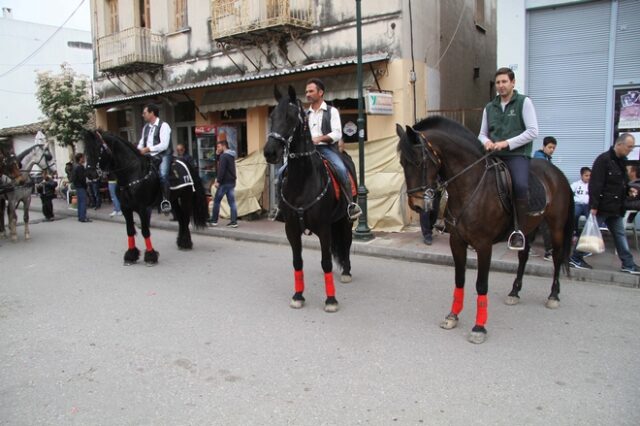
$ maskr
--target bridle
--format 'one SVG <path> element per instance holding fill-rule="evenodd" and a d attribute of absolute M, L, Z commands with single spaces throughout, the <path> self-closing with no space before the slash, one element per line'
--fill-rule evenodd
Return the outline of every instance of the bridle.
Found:
<path fill-rule="evenodd" d="M 106 142 L 102 136 L 99 131 L 95 130 L 95 134 L 100 143 L 100 150 L 99 148 L 95 169 L 98 177 L 102 178 L 107 172 L 103 171 L 100 165 L 102 157 L 105 153 L 111 157 L 113 157 L 113 152 Z M 154 171 L 154 167 L 149 167 L 149 170 L 147 174 L 141 178 L 129 182 L 125 185 L 121 185 L 121 188 L 130 188 L 146 180 L 152 176 Z M 136 166 L 131 164 L 120 168 L 110 170 L 111 172 L 115 173 L 131 168 Z M 87 164 L 87 168 L 91 169 L 91 166 Z"/>
<path fill-rule="evenodd" d="M 436 168 L 436 173 L 440 172 L 442 161 L 439 155 L 431 143 L 419 132 L 415 132 L 422 143 L 420 143 L 422 157 L 420 162 L 422 178 L 421 185 L 407 190 L 406 192 L 409 197 L 417 198 L 416 193 L 423 192 L 423 197 L 425 204 L 430 204 L 435 198 L 438 193 L 444 192 L 449 184 L 456 179 L 464 174 L 472 168 L 483 161 L 485 162 L 485 166 L 483 174 L 476 186 L 459 213 L 457 217 L 453 216 L 447 206 L 446 211 L 451 218 L 450 223 L 455 226 L 480 188 L 486 177 L 489 169 L 495 166 L 489 162 L 488 157 L 495 153 L 492 151 L 488 152 L 470 164 L 450 178 L 440 183 L 432 184 L 427 184 L 427 160 L 431 161 Z"/>
<path fill-rule="evenodd" d="M 39 166 L 42 160 L 44 159 L 45 163 L 45 167 L 46 166 L 44 170 L 51 172 L 52 170 L 53 165 L 55 165 L 55 161 L 51 161 L 53 157 L 50 152 L 48 147 L 44 146 L 41 153 L 40 158 L 36 161 L 33 163 Z"/>

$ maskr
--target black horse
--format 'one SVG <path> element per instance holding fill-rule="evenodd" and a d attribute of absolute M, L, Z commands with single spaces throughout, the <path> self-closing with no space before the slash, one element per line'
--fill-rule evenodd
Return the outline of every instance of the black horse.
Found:
<path fill-rule="evenodd" d="M 513 228 L 513 213 L 499 199 L 506 196 L 498 187 L 499 175 L 496 170 L 502 162 L 485 153 L 484 148 L 475 135 L 459 124 L 442 117 L 431 117 L 418 123 L 412 128 L 407 125 L 406 132 L 398 125 L 400 159 L 404 171 L 410 207 L 415 211 L 430 210 L 436 191 L 446 188 L 448 192 L 448 201 L 445 220 L 450 231 L 450 244 L 455 266 L 455 285 L 453 305 L 450 313 L 441 324 L 441 328 L 450 329 L 456 327 L 463 305 L 467 249 L 470 244 L 476 251 L 478 268 L 476 287 L 478 296 L 476 322 L 468 339 L 474 343 L 482 343 L 486 338 L 486 333 L 488 278 L 493 244 L 504 240 Z M 516 278 L 511 292 L 504 303 L 512 305 L 518 303 L 524 270 L 528 259 L 530 247 L 529 236 L 544 219 L 548 226 L 552 237 L 554 271 L 552 287 L 546 304 L 547 308 L 557 308 L 559 304 L 560 283 L 558 278 L 562 265 L 568 270 L 568 259 L 570 255 L 574 220 L 574 205 L 572 192 L 566 178 L 560 170 L 547 161 L 532 159 L 530 173 L 538 178 L 542 185 L 546 199 L 537 215 L 529 216 L 523 231 L 527 236 L 525 249 L 518 253 L 519 263 Z"/>
<path fill-rule="evenodd" d="M 87 160 L 87 173 L 90 178 L 97 175 L 101 176 L 110 169 L 116 176 L 118 187 L 118 196 L 126 223 L 128 239 L 128 248 L 124 256 L 125 265 L 131 265 L 139 260 L 139 251 L 135 245 L 135 230 L 133 212 L 137 213 L 140 219 L 140 225 L 146 248 L 144 260 L 148 265 L 157 264 L 158 252 L 154 250 L 151 242 L 149 226 L 152 207 L 158 205 L 161 199 L 161 188 L 158 173 L 158 168 L 153 165 L 151 158 L 141 155 L 133 144 L 115 135 L 96 130 L 85 132 L 85 152 Z M 207 201 L 203 186 L 196 170 L 186 162 L 193 184 L 171 191 L 170 201 L 179 225 L 177 244 L 180 249 L 191 249 L 193 245 L 189 225 L 191 217 L 196 228 L 205 228 L 208 214 Z"/>
<path fill-rule="evenodd" d="M 268 163 L 275 164 L 286 156 L 288 160 L 287 175 L 282 184 L 280 208 L 283 213 L 287 238 L 292 248 L 295 286 L 295 292 L 290 303 L 291 308 L 302 308 L 305 300 L 303 296 L 304 285 L 301 235 L 307 230 L 317 235 L 320 241 L 322 259 L 321 264 L 324 273 L 326 296 L 325 311 L 334 312 L 338 310 L 332 271 L 332 253 L 342 269 L 341 282 L 351 282 L 351 269 L 349 253 L 352 242 L 352 225 L 346 214 L 346 202 L 342 196 L 337 199 L 329 172 L 312 141 L 307 119 L 302 103 L 298 100 L 294 89 L 290 85 L 287 97 L 283 97 L 276 88 L 275 93 L 277 105 L 271 114 L 271 131 L 264 149 L 264 155 Z"/>

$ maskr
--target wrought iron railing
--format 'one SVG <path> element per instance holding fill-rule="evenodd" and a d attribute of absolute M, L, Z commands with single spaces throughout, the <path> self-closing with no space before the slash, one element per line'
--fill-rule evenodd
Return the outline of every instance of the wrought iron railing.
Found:
<path fill-rule="evenodd" d="M 119 32 L 102 37 L 97 40 L 98 71 L 107 71 L 135 64 L 145 64 L 164 65 L 164 38 L 161 34 L 152 33 L 148 28 L 132 27 Z"/>
<path fill-rule="evenodd" d="M 212 34 L 214 39 L 221 39 L 233 36 L 276 27 L 286 26 L 307 29 L 311 29 L 313 24 L 312 9 L 312 0 L 211 0 L 212 20 Z"/>

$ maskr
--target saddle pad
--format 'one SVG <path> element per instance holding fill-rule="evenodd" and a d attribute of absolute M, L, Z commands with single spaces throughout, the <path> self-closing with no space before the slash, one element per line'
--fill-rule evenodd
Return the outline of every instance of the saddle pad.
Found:
<path fill-rule="evenodd" d="M 336 200 L 340 199 L 340 186 L 335 176 L 335 173 L 328 160 L 324 159 L 323 158 L 323 162 L 329 173 L 330 178 L 332 183 L 332 187 L 333 187 Z"/>
<path fill-rule="evenodd" d="M 177 159 L 173 159 L 170 168 L 170 172 L 168 177 L 170 188 L 173 190 L 189 186 L 195 191 L 193 180 L 189 169 L 185 163 Z"/>

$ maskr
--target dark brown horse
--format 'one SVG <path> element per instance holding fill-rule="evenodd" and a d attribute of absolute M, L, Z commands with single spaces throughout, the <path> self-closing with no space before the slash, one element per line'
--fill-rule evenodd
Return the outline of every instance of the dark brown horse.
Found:
<path fill-rule="evenodd" d="M 442 117 L 430 117 L 405 130 L 398 126 L 400 160 L 404 171 L 410 207 L 415 211 L 430 210 L 436 192 L 445 189 L 449 192 L 445 218 L 450 235 L 450 244 L 455 266 L 455 288 L 452 309 L 441 324 L 441 328 L 450 329 L 456 327 L 463 305 L 467 249 L 470 245 L 476 250 L 478 270 L 476 283 L 477 299 L 476 321 L 468 340 L 474 343 L 482 343 L 486 338 L 487 303 L 488 281 L 493 244 L 504 241 L 513 228 L 514 221 L 511 209 L 505 208 L 500 199 L 506 195 L 499 190 L 498 182 L 499 178 L 494 169 L 502 163 L 491 158 L 475 135 L 459 124 Z M 529 236 L 544 220 L 548 226 L 552 237 L 554 271 L 551 292 L 545 305 L 549 308 L 558 308 L 560 290 L 559 275 L 562 265 L 568 270 L 567 263 L 571 248 L 574 206 L 572 192 L 566 178 L 560 170 L 549 162 L 535 159 L 531 161 L 530 173 L 540 180 L 547 200 L 541 212 L 534 216 L 529 216 L 522 231 Z M 516 278 L 506 304 L 518 304 L 524 270 L 529 256 L 530 244 L 528 236 L 525 249 L 518 253 L 519 263 Z"/>

